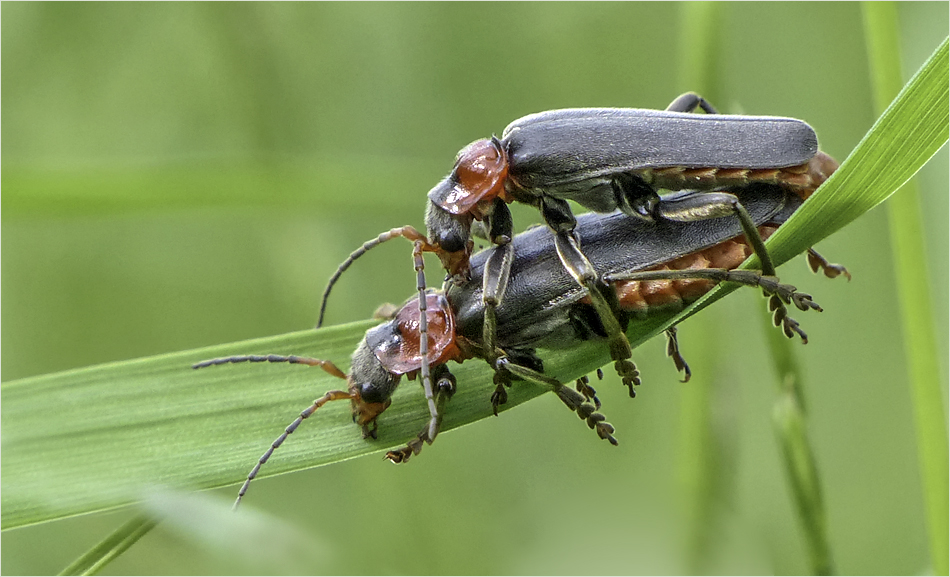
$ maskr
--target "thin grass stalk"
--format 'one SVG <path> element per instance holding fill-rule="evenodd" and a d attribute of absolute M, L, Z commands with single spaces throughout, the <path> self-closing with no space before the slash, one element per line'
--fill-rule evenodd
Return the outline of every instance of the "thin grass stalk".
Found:
<path fill-rule="evenodd" d="M 803 529 L 811 572 L 817 575 L 834 575 L 834 568 L 827 528 L 827 520 L 817 464 L 807 433 L 805 401 L 800 368 L 792 348 L 792 343 L 778 331 L 768 329 L 767 336 L 777 376 L 778 394 L 773 411 L 773 422 L 777 439 L 782 449 L 786 472 L 797 512 Z"/>
<path fill-rule="evenodd" d="M 124 552 L 157 525 L 158 521 L 149 516 L 139 515 L 124 524 L 97 545 L 85 553 L 64 569 L 59 575 L 95 575 L 116 558 Z"/>
<path fill-rule="evenodd" d="M 948 574 L 950 567 L 949 555 L 950 531 L 948 527 L 948 448 L 947 425 L 939 378 L 939 367 L 927 268 L 920 197 L 916 179 L 912 179 L 899 190 L 888 204 L 889 227 L 906 362 L 914 412 L 919 462 L 929 538 L 933 574 Z M 866 36 L 876 112 L 880 115 L 901 89 L 903 78 L 901 68 L 897 5 L 891 2 L 868 3 L 863 6 Z"/>
<path fill-rule="evenodd" d="M 715 500 L 723 488 L 716 467 L 722 452 L 714 434 L 712 403 L 712 381 L 703 374 L 698 374 L 679 389 L 680 404 L 677 472 L 686 532 L 685 548 L 686 552 L 685 568 L 689 573 L 698 574 L 703 573 L 703 561 L 710 549 Z M 722 4 L 700 1 L 682 3 L 678 87 L 680 92 L 693 91 L 713 102 L 717 101 L 714 85 L 719 58 L 718 35 Z M 703 334 L 694 348 L 694 354 L 708 359 L 717 358 L 716 344 L 720 340 Z M 702 333 L 712 332 L 705 326 L 692 327 Z M 707 376 L 715 371 L 705 371 Z"/>

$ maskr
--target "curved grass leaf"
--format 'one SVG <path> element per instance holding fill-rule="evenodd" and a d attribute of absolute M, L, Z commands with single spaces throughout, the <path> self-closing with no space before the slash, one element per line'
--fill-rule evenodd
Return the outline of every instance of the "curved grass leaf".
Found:
<path fill-rule="evenodd" d="M 315 331 L 307 331 L 98 366 L 3 383 L 2 430 L 2 529 L 8 529 L 141 501 L 156 484 L 197 490 L 239 483 L 270 441 L 315 397 L 344 383 L 316 369 L 281 365 L 226 366 L 193 371 L 190 364 L 210 357 L 255 353 L 313 355 L 343 363 L 372 322 L 362 322 Z M 948 139 L 947 46 L 945 42 L 905 89 L 836 174 L 769 242 L 777 262 L 784 262 L 884 200 L 925 163 Z M 403 443 L 420 431 L 428 416 L 419 386 L 402 386 L 381 421 L 378 441 L 363 440 L 350 420 L 346 403 L 330 403 L 308 420 L 262 471 L 262 477 L 380 452 Z M 453 369 L 462 385 L 448 407 L 443 430 L 447 431 L 490 415 L 491 375 L 484 363 L 470 362 Z M 565 352 L 545 356 L 547 367 L 554 376 L 567 382 L 607 362 L 603 345 L 591 344 Z M 674 317 L 658 318 L 631 327 L 629 335 L 635 346 L 714 300 L 709 298 Z M 542 393 L 543 389 L 521 384 L 512 388 L 506 411 Z M 725 295 L 725 287 L 715 290 L 714 299 Z"/>

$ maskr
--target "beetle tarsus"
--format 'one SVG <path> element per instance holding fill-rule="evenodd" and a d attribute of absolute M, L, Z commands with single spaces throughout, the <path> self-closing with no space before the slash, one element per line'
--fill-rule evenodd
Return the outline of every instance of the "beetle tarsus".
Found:
<path fill-rule="evenodd" d="M 691 371 L 688 364 L 681 354 L 679 348 L 677 336 L 677 328 L 671 327 L 665 331 L 667 338 L 667 348 L 666 355 L 672 359 L 677 370 L 683 373 L 683 378 L 680 382 L 685 383 L 689 381 L 691 377 Z"/>
<path fill-rule="evenodd" d="M 596 409 L 600 409 L 602 405 L 598 397 L 595 389 L 589 385 L 589 378 L 586 376 L 576 380 L 575 389 L 583 395 L 584 395 L 585 399 L 594 403 Z"/>
<path fill-rule="evenodd" d="M 610 423 L 606 422 L 606 417 L 602 414 L 596 411 L 599 409 L 587 401 L 585 395 L 566 386 L 562 385 L 557 385 L 554 391 L 566 406 L 572 411 L 576 412 L 579 418 L 585 421 L 591 430 L 595 430 L 600 438 L 609 442 L 614 446 L 618 445 L 618 441 L 613 436 L 615 429 Z"/>
<path fill-rule="evenodd" d="M 809 248 L 807 252 L 807 258 L 809 266 L 813 273 L 818 273 L 820 269 L 827 278 L 835 278 L 842 275 L 846 277 L 848 281 L 851 281 L 851 275 L 847 268 L 842 265 L 828 262 L 825 258 L 812 248 Z"/>
<path fill-rule="evenodd" d="M 628 359 L 614 361 L 614 366 L 616 371 L 621 378 L 624 385 L 628 387 L 630 397 L 635 398 L 636 394 L 635 387 L 640 385 L 641 381 L 639 377 L 639 371 L 633 362 Z"/>
<path fill-rule="evenodd" d="M 385 456 L 386 459 L 395 464 L 407 463 L 411 456 L 417 455 L 421 452 L 424 442 L 422 435 L 425 433 L 420 433 L 420 436 L 412 440 L 404 447 L 397 450 L 387 452 Z"/>

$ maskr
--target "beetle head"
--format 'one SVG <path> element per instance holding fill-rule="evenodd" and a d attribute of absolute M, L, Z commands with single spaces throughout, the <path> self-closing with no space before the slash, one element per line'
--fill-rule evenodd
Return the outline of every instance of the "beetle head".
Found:
<path fill-rule="evenodd" d="M 350 393 L 354 393 L 352 400 L 353 418 L 356 423 L 364 427 L 375 420 L 391 404 L 391 397 L 399 383 L 401 375 L 387 371 L 369 348 L 366 337 L 360 343 L 352 356 L 351 372 L 348 376 Z"/>
<path fill-rule="evenodd" d="M 427 205 L 425 220 L 428 236 L 431 243 L 437 244 L 440 250 L 438 254 L 444 269 L 448 271 L 450 275 L 460 277 L 467 277 L 469 268 L 468 261 L 474 243 L 471 240 L 471 226 L 474 218 L 469 214 L 455 215 L 445 210 L 439 203 L 438 199 L 443 197 L 445 192 L 452 190 L 451 177 L 446 177 L 429 194 L 430 201 Z"/>

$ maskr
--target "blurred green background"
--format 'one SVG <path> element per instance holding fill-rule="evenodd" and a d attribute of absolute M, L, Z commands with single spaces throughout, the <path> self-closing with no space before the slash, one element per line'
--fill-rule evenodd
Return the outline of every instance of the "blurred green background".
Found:
<path fill-rule="evenodd" d="M 679 4 L 2 4 L 2 380 L 307 328 L 314 324 L 320 289 L 337 264 L 358 244 L 395 225 L 422 225 L 425 192 L 448 171 L 458 149 L 525 114 L 558 107 L 611 106 L 662 108 L 687 88 L 679 78 L 688 55 Z M 306 572 L 348 574 L 803 573 L 809 567 L 770 419 L 776 390 L 765 338 L 764 301 L 753 291 L 740 291 L 681 325 L 680 344 L 694 371 L 694 382 L 680 385 L 658 339 L 634 352 L 646 382 L 633 402 L 612 376 L 599 386 L 605 412 L 617 428 L 620 448 L 598 441 L 552 396 L 448 434 L 410 466 L 392 467 L 372 457 L 256 482 L 247 504 L 301 526 L 315 544 L 308 565 L 271 563 L 262 569 L 206 539 L 161 525 L 105 571 L 110 574 Z M 802 260 L 783 267 L 782 278 L 812 293 L 826 312 L 798 315 L 812 342 L 795 350 L 805 370 L 810 432 L 820 466 L 834 558 L 840 573 L 915 574 L 928 570 L 922 499 L 884 211 L 877 209 L 817 248 L 855 274 L 851 283 L 812 276 Z M 816 127 L 823 149 L 842 160 L 874 121 L 859 4 L 742 3 L 721 5 L 711 84 L 701 89 L 722 111 L 799 117 Z M 134 513 L 121 510 L 4 532 L 2 568 L 4 574 L 54 574 Z M 348 272 L 330 304 L 329 324 L 367 318 L 381 302 L 400 302 L 414 290 L 408 250 L 399 244 L 376 250 Z M 948 167 L 945 149 L 920 174 L 939 350 L 947 351 Z M 948 4 L 937 2 L 899 4 L 907 78 L 948 33 Z M 703 381 L 714 390 L 706 462 L 697 467 L 677 450 L 690 424 L 680 421 L 683 394 Z M 539 219 L 530 209 L 515 214 L 519 229 Z M 311 399 L 288 399 L 288 421 Z"/>

